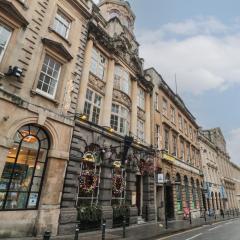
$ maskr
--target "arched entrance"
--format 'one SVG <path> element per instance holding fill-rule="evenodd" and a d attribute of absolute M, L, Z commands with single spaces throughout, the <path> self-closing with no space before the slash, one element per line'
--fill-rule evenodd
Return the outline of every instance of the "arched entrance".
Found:
<path fill-rule="evenodd" d="M 14 137 L 14 143 L 7 156 L 5 165 L 0 180 L 0 210 L 12 210 L 35 209 L 38 207 L 43 180 L 47 159 L 48 150 L 50 145 L 47 133 L 42 129 L 36 125 L 26 125 L 18 130 Z"/>
<path fill-rule="evenodd" d="M 166 179 L 165 188 L 165 208 L 166 216 L 169 221 L 170 218 L 170 220 L 174 218 L 174 206 L 173 191 L 173 187 L 171 183 L 170 175 L 167 172 L 166 176 L 165 181 Z"/>

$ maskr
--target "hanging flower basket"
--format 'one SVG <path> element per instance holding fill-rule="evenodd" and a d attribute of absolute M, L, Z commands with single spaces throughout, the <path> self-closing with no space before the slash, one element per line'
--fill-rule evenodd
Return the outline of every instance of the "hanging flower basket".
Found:
<path fill-rule="evenodd" d="M 85 170 L 87 171 L 82 172 L 81 176 L 79 178 L 79 186 L 81 190 L 87 193 L 91 193 L 92 192 L 96 189 L 98 181 L 98 176 L 94 175 L 94 172 L 90 170 Z"/>
<path fill-rule="evenodd" d="M 124 178 L 120 175 L 114 175 L 113 178 L 113 193 L 114 195 L 118 195 L 122 194 L 123 190 L 124 192 L 125 187 L 125 183 Z"/>

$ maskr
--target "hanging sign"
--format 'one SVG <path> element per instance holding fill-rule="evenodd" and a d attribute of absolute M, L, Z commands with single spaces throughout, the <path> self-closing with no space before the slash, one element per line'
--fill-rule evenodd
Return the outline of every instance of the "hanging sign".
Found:
<path fill-rule="evenodd" d="M 157 183 L 159 184 L 163 184 L 164 182 L 164 174 L 162 173 L 158 173 L 157 176 Z"/>

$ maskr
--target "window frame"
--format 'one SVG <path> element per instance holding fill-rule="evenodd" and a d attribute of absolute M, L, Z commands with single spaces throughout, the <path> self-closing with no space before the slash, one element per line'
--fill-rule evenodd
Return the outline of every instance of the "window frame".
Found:
<path fill-rule="evenodd" d="M 14 29 L 10 27 L 1 21 L 0 22 L 0 27 L 1 25 L 3 29 L 4 27 L 6 31 L 7 29 L 10 33 L 10 35 L 9 35 L 4 47 L 3 50 L 0 55 L 0 63 L 1 63 L 3 59 L 7 49 L 9 45 L 9 43 L 14 31 Z"/>
<path fill-rule="evenodd" d="M 68 39 L 71 28 L 72 23 L 72 19 L 68 17 L 68 15 L 64 13 L 65 12 L 60 9 L 57 9 L 57 10 L 54 17 L 52 28 L 55 32 L 65 39 Z M 58 26 L 60 22 L 62 28 L 62 26 L 64 26 L 66 27 L 67 30 L 65 35 L 62 35 L 58 30 L 57 32 L 56 23 L 55 21 L 57 21 Z M 65 26 L 65 25 L 62 21 L 59 20 L 58 16 L 59 16 L 67 22 L 68 22 L 68 26 Z"/>
<path fill-rule="evenodd" d="M 111 128 L 115 131 L 121 135 L 126 135 L 129 133 L 130 129 L 130 113 L 129 109 L 124 106 L 121 104 L 113 102 L 111 107 L 111 111 L 110 124 Z M 116 108 L 114 109 L 118 109 L 116 113 L 116 111 L 113 111 L 115 105 Z M 124 114 L 124 110 L 127 115 L 128 116 L 123 116 Z M 121 132 L 121 128 L 124 129 L 124 132 Z M 118 123 L 116 124 L 112 123 L 115 122 L 114 121 Z M 122 128 L 121 126 L 122 124 Z"/>
<path fill-rule="evenodd" d="M 103 98 L 102 95 L 88 87 L 86 93 L 84 105 L 84 115 L 85 113 L 88 117 L 88 121 L 93 122 L 95 124 L 99 125 L 99 122 L 101 118 L 101 110 L 102 102 Z M 88 113 L 86 112 L 86 108 L 87 104 L 90 105 L 90 113 Z M 94 108 L 95 108 L 99 111 L 97 115 L 95 116 L 94 112 Z M 88 99 L 88 93 L 90 92 L 92 100 Z M 97 122 L 94 118 L 95 117 L 97 117 L 98 114 Z M 97 104 L 98 101 L 99 101 L 100 101 L 100 105 Z M 98 100 L 97 100 L 97 98 L 101 98 Z"/>
<path fill-rule="evenodd" d="M 36 82 L 36 89 L 35 91 L 39 94 L 53 100 L 54 99 L 56 98 L 56 95 L 60 80 L 62 72 L 62 66 L 63 66 L 62 62 L 53 57 L 52 56 L 52 55 L 47 52 L 45 52 L 44 57 L 42 62 L 42 66 L 38 74 L 38 78 Z M 52 60 L 56 63 L 58 63 L 60 66 L 58 74 L 58 78 L 56 79 L 56 83 L 53 95 L 50 94 L 38 88 L 39 81 L 40 79 L 41 73 L 45 74 L 46 77 L 46 73 L 42 72 L 43 67 L 45 62 L 45 60 L 47 56 Z M 52 78 L 51 76 L 47 74 L 48 78 L 49 76 L 52 80 Z M 44 83 L 42 80 L 41 82 L 44 84 Z"/>
<path fill-rule="evenodd" d="M 29 125 L 22 126 L 16 133 L 14 137 L 14 146 L 10 149 L 16 149 L 16 154 L 12 157 L 14 160 L 13 166 L 17 166 L 18 162 L 19 155 L 22 150 L 24 139 L 29 137 L 33 137 L 37 139 L 38 143 L 38 148 L 36 151 L 36 159 L 35 159 L 33 171 L 31 175 L 31 180 L 27 190 L 19 190 L 11 189 L 11 185 L 14 178 L 14 167 L 12 168 L 11 177 L 8 183 L 5 191 L 1 190 L 0 192 L 5 192 L 5 194 L 2 207 L 0 207 L 0 212 L 9 211 L 35 210 L 38 209 L 41 196 L 44 179 L 48 161 L 48 154 L 50 147 L 50 140 L 48 135 L 42 128 L 37 125 L 31 124 L 27 124 Z M 26 193 L 27 197 L 23 208 L 6 208 L 5 209 L 9 193 Z M 32 207 L 29 207 L 29 202 L 31 194 L 37 194 L 36 206 Z M 40 178 L 40 182 L 39 187 L 37 191 L 33 191 L 32 188 L 34 185 L 34 178 Z M 37 168 L 38 163 L 43 164 L 43 168 L 41 176 L 35 175 Z M 39 157 L 41 149 L 46 151 L 45 157 L 44 155 L 44 160 L 40 161 Z M 46 141 L 47 146 L 41 147 L 41 142 Z M 37 129 L 35 134 L 31 134 L 31 129 Z M 41 140 L 39 134 L 44 134 Z M 21 130 L 27 133 L 25 136 Z M 21 139 L 18 140 L 19 136 Z M 3 177 L 1 175 L 0 179 Z"/>
<path fill-rule="evenodd" d="M 167 116 L 168 114 L 168 102 L 166 98 L 164 96 L 162 99 L 162 112 L 164 116 Z"/>
<path fill-rule="evenodd" d="M 137 123 L 137 138 L 142 142 L 144 142 L 145 138 L 145 122 L 141 119 L 138 118 Z"/>
<path fill-rule="evenodd" d="M 156 111 L 159 111 L 159 95 L 156 91 L 155 93 L 155 100 L 154 98 L 155 102 L 154 100 L 154 106 Z"/>
<path fill-rule="evenodd" d="M 122 91 L 123 92 L 128 95 L 131 95 L 131 80 L 129 72 L 125 70 L 122 66 L 118 65 L 116 65 L 114 71 L 114 88 L 115 88 Z"/>
<path fill-rule="evenodd" d="M 176 111 L 174 107 L 172 106 L 170 106 L 170 110 L 171 122 L 175 124 L 176 122 Z"/>
<path fill-rule="evenodd" d="M 91 73 L 95 76 L 99 78 L 100 80 L 104 81 L 105 76 L 107 67 L 108 61 L 107 57 L 98 49 L 94 46 L 92 49 L 91 56 L 90 69 L 90 73 Z M 96 68 L 94 71 L 94 63 Z M 102 64 L 102 60 L 103 58 L 104 62 Z M 101 71 L 101 67 L 102 68 L 102 72 L 98 72 Z M 102 73 L 101 75 L 99 74 Z"/>
<path fill-rule="evenodd" d="M 145 110 L 145 91 L 140 87 L 138 87 L 137 103 L 137 105 L 140 109 Z"/>

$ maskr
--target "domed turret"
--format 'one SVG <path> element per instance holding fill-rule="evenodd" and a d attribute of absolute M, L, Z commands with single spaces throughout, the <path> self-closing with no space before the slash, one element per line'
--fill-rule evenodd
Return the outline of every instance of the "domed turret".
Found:
<path fill-rule="evenodd" d="M 101 0 L 98 6 L 100 6 L 99 7 L 104 18 L 109 21 L 110 20 L 114 18 L 118 18 L 122 25 L 126 27 L 129 31 L 133 33 L 134 28 L 135 16 L 131 9 L 131 8 L 130 4 L 126 1 L 122 0 Z"/>

